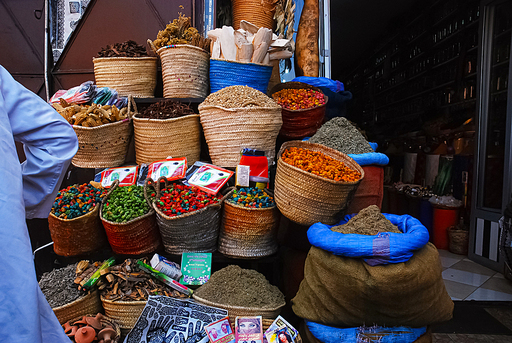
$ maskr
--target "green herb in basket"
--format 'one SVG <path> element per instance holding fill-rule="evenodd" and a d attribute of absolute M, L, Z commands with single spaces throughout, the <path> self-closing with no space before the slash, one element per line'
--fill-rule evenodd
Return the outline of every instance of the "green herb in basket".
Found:
<path fill-rule="evenodd" d="M 150 210 L 149 206 L 145 200 L 142 186 L 126 186 L 124 187 L 119 187 L 112 191 L 103 208 L 103 216 L 106 220 L 119 223 L 127 222 L 147 214 Z"/>

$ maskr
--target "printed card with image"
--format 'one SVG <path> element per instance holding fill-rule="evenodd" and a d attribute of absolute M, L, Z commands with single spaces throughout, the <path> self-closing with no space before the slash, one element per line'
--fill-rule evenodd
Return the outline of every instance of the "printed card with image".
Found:
<path fill-rule="evenodd" d="M 235 343 L 235 336 L 232 330 L 230 324 L 229 319 L 230 318 L 226 317 L 205 326 L 204 328 L 211 343 Z"/>

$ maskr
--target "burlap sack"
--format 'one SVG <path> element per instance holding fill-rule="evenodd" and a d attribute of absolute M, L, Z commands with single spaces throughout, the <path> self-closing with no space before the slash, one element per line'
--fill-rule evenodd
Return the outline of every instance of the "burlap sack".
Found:
<path fill-rule="evenodd" d="M 416 252 L 408 262 L 375 266 L 370 266 L 361 259 L 350 258 L 337 256 L 313 246 L 310 250 L 305 265 L 305 276 L 296 295 L 292 300 L 292 309 L 298 316 L 314 322 L 337 327 L 371 326 L 373 324 L 384 326 L 401 326 L 420 327 L 451 320 L 453 310 L 453 303 L 445 288 L 441 273 L 442 269 L 437 249 L 429 242 L 425 247 Z"/>

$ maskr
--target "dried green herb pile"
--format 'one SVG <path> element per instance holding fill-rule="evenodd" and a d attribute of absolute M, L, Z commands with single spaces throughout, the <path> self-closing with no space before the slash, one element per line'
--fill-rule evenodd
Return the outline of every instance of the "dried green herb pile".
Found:
<path fill-rule="evenodd" d="M 187 115 L 194 114 L 194 111 L 186 104 L 177 101 L 171 100 L 164 100 L 155 103 L 149 106 L 140 112 L 137 117 L 141 118 L 160 119 L 168 119 L 181 117 Z"/>
<path fill-rule="evenodd" d="M 74 282 L 76 275 L 76 271 L 77 263 L 75 263 L 63 268 L 53 270 L 42 275 L 39 285 L 49 304 L 53 308 L 65 305 L 77 299 L 81 296 L 80 292 Z"/>
<path fill-rule="evenodd" d="M 321 144 L 332 148 L 346 154 L 357 154 L 373 152 L 373 150 L 363 135 L 344 117 L 336 117 L 325 123 L 311 138 L 308 142 Z"/>
<path fill-rule="evenodd" d="M 271 285 L 264 276 L 255 270 L 243 269 L 235 265 L 230 265 L 212 274 L 208 282 L 197 289 L 194 293 L 199 297 L 214 302 L 226 305 L 237 306 L 263 308 L 274 308 L 284 304 L 285 302 L 284 296 L 278 287 Z"/>
<path fill-rule="evenodd" d="M 98 57 L 143 57 L 148 56 L 147 52 L 145 47 L 136 43 L 136 42 L 132 40 L 127 41 L 122 43 L 116 43 L 112 45 L 107 45 L 107 47 L 101 49 L 97 56 Z"/>
<path fill-rule="evenodd" d="M 376 205 L 372 205 L 362 210 L 356 215 L 349 220 L 346 224 L 337 226 L 331 228 L 332 231 L 348 234 L 375 235 L 381 232 L 402 233 L 397 226 L 393 225 L 388 219 L 384 217 Z"/>

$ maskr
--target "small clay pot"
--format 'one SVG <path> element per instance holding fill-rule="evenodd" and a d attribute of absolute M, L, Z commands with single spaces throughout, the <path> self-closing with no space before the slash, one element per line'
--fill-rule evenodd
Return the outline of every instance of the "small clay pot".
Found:
<path fill-rule="evenodd" d="M 106 327 L 99 332 L 97 336 L 100 341 L 104 340 L 104 343 L 110 343 L 116 336 L 116 331 L 111 327 Z"/>
<path fill-rule="evenodd" d="M 87 324 L 97 330 L 101 330 L 102 328 L 103 327 L 101 322 L 95 317 L 85 317 Z"/>
<path fill-rule="evenodd" d="M 77 331 L 80 328 L 77 326 L 72 326 L 70 332 L 65 334 L 67 335 L 67 336 L 71 338 L 75 336 Z"/>
<path fill-rule="evenodd" d="M 76 343 L 92 343 L 96 336 L 96 332 L 93 327 L 87 326 L 81 327 L 83 328 L 78 329 L 76 333 L 74 338 Z"/>
<path fill-rule="evenodd" d="M 87 325 L 86 316 L 83 316 L 81 320 L 77 321 L 74 322 L 74 325 L 78 325 L 83 326 Z"/>

